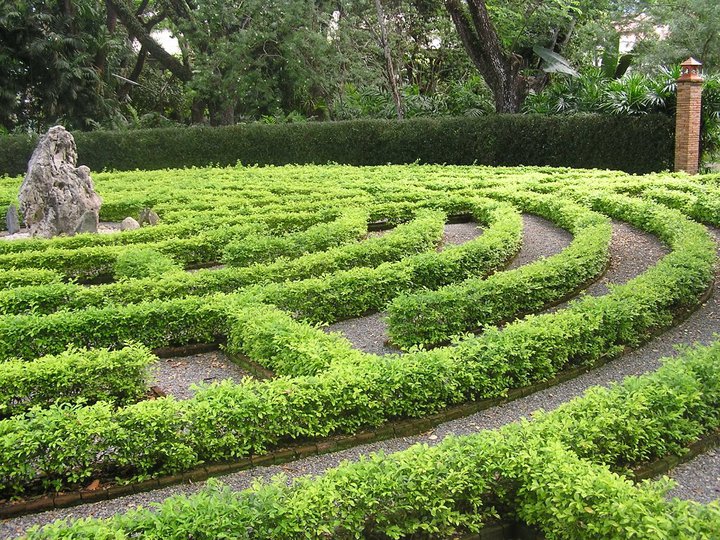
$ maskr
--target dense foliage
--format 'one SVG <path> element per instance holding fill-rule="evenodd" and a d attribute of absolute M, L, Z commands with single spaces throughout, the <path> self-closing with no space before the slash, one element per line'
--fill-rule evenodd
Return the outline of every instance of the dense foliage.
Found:
<path fill-rule="evenodd" d="M 175 170 L 98 174 L 97 184 L 111 214 L 152 204 L 162 218 L 159 225 L 112 235 L 87 235 L 49 240 L 31 239 L 0 243 L 0 258 L 9 267 L 52 268 L 54 272 L 0 291 L 0 357 L 26 386 L 7 385 L 8 414 L 0 423 L 0 489 L 5 496 L 71 489 L 96 478 L 137 479 L 184 471 L 203 464 L 259 455 L 297 440 L 358 431 L 397 419 L 419 417 L 468 400 L 503 397 L 508 391 L 552 378 L 565 369 L 605 360 L 671 324 L 675 315 L 694 306 L 712 280 L 716 249 L 704 227 L 686 217 L 719 224 L 720 184 L 714 176 L 694 178 L 672 175 L 632 176 L 616 172 L 563 169 L 505 169 L 413 165 L 387 167 L 305 166 Z M 243 355 L 277 374 L 276 378 L 204 385 L 189 399 L 139 400 L 148 351 L 138 348 L 138 363 L 124 362 L 129 372 L 117 372 L 112 359 L 131 341 L 153 348 L 221 341 L 231 354 Z M 607 217 L 627 222 L 660 238 L 671 252 L 642 275 L 600 297 L 584 297 L 556 312 L 524 317 L 527 312 L 540 312 L 600 273 L 607 259 L 609 232 Z M 355 350 L 345 339 L 312 326 L 385 310 L 391 305 L 390 332 L 401 329 L 408 345 L 451 344 L 428 349 L 417 346 L 404 355 L 375 356 Z M 534 212 L 573 232 L 576 238 L 562 253 L 529 266 L 498 272 L 518 249 L 521 237 L 520 212 Z M 104 284 L 81 284 L 67 279 L 108 273 L 128 253 L 140 253 L 150 248 L 188 266 L 213 264 L 226 257 L 238 266 L 187 272 L 178 269 Z M 447 216 L 464 216 L 483 225 L 483 235 L 464 244 L 437 250 Z M 368 221 L 394 228 L 380 237 L 365 238 Z M 19 179 L 4 179 L 1 193 L 8 204 L 14 197 Z M 65 400 L 52 400 L 53 387 L 42 379 L 64 384 Z M 468 294 L 476 295 L 484 311 L 463 303 Z M 653 452 L 675 451 L 680 447 L 662 443 Z M 85 379 L 87 391 L 77 389 L 78 377 Z M 449 317 L 426 317 L 432 309 Z M 615 450 L 602 450 L 609 461 Z M 639 459 L 628 449 L 627 461 Z"/>
<path fill-rule="evenodd" d="M 647 115 L 637 118 L 598 115 L 550 116 L 538 115 L 496 115 L 478 118 L 415 119 L 398 122 L 377 120 L 273 125 L 251 124 L 217 128 L 174 128 L 120 132 L 79 133 L 76 137 L 80 162 L 95 170 L 123 170 L 242 164 L 279 165 L 297 163 L 369 165 L 414 163 L 509 165 L 544 165 L 623 170 L 634 173 L 644 173 L 672 169 L 673 149 L 673 119 L 662 115 Z M 25 135 L 0 138 L 0 172 L 15 175 L 24 173 L 36 139 Z"/>
<path fill-rule="evenodd" d="M 518 112 L 529 92 L 538 93 L 559 74 L 571 74 L 601 64 L 609 74 L 620 60 L 627 70 L 628 55 L 620 59 L 619 40 L 634 41 L 632 68 L 642 72 L 677 63 L 692 55 L 702 60 L 711 71 L 717 70 L 717 6 L 713 0 L 678 0 L 670 6 L 654 0 L 562 0 L 548 1 L 380 0 L 342 1 L 272 0 L 190 1 L 79 0 L 7 0 L 0 9 L 0 132 L 41 132 L 57 122 L 77 130 L 163 127 L 192 124 L 226 125 L 253 120 L 271 123 L 368 118 L 405 118 L 419 116 L 475 116 L 492 112 Z"/>

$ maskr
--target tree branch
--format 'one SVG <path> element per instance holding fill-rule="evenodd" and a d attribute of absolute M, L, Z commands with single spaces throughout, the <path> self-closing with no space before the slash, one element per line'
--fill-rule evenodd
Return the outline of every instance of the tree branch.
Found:
<path fill-rule="evenodd" d="M 193 76 L 192 71 L 187 68 L 179 61 L 165 50 L 154 40 L 141 22 L 135 15 L 131 6 L 127 4 L 126 0 L 108 0 L 117 13 L 118 17 L 129 33 L 135 36 L 141 44 L 147 49 L 148 53 L 156 59 L 166 68 L 181 80 L 187 82 L 191 80 Z"/>

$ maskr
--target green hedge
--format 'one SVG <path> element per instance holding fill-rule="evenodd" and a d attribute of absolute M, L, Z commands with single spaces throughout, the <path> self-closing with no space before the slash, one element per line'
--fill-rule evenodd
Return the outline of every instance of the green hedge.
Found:
<path fill-rule="evenodd" d="M 170 299 L 188 295 L 201 296 L 219 292 L 229 293 L 252 284 L 298 280 L 357 267 L 373 267 L 385 262 L 399 260 L 407 256 L 427 251 L 436 246 L 442 237 L 445 218 L 445 213 L 419 210 L 416 218 L 409 222 L 398 226 L 383 236 L 341 246 L 324 251 L 303 255 L 295 259 L 282 258 L 268 264 L 257 264 L 241 268 L 202 269 L 195 272 L 181 272 L 156 278 L 134 279 L 104 285 L 86 286 L 73 283 L 54 283 L 22 286 L 12 289 L 0 290 L 0 314 L 49 314 L 62 309 L 69 310 Z"/>
<path fill-rule="evenodd" d="M 676 212 L 648 202 L 612 195 L 592 201 L 601 211 L 657 233 L 674 250 L 647 272 L 602 297 L 588 297 L 557 313 L 528 318 L 463 341 L 456 346 L 395 356 L 349 355 L 330 360 L 328 368 L 312 376 L 280 377 L 267 381 L 244 380 L 240 385 L 228 381 L 204 388 L 191 399 L 179 402 L 171 398 L 139 403 L 117 410 L 103 402 L 88 407 L 52 407 L 29 414 L 20 421 L 12 418 L 0 421 L 0 491 L 11 494 L 40 481 L 45 488 L 71 485 L 107 471 L 146 475 L 183 471 L 198 464 L 260 453 L 289 440 L 353 432 L 364 426 L 377 426 L 392 418 L 419 417 L 467 400 L 503 396 L 509 389 L 548 379 L 568 365 L 590 362 L 616 353 L 626 345 L 637 345 L 653 330 L 669 325 L 676 309 L 693 305 L 711 280 L 716 249 L 704 228 Z M 143 334 L 143 341 L 191 340 L 209 341 L 215 333 L 233 334 L 229 326 L 244 323 L 242 317 L 234 321 L 231 313 L 247 307 L 219 295 L 209 298 L 190 298 L 157 304 L 131 306 L 125 311 L 59 313 L 39 319 L 28 318 L 19 329 L 11 317 L 4 317 L 0 342 L 17 356 L 32 357 L 35 348 L 50 348 L 94 338 L 97 346 Z M 344 343 L 319 340 L 316 335 L 306 334 L 308 345 L 342 350 Z M 244 328 L 231 345 L 249 342 L 248 332 L 266 333 L 265 327 Z M 302 337 L 288 321 L 278 320 L 278 326 L 287 328 L 288 342 Z M 319 350 L 313 371 L 322 370 L 327 356 Z"/>
<path fill-rule="evenodd" d="M 668 452 L 679 454 L 683 446 L 719 426 L 720 389 L 720 344 L 696 349 L 668 362 L 656 373 L 629 379 L 611 388 L 591 388 L 585 395 L 533 422 L 517 422 L 497 430 L 464 437 L 449 437 L 433 448 L 421 444 L 391 455 L 377 454 L 334 468 L 317 477 L 302 477 L 290 483 L 281 477 L 238 493 L 215 482 L 196 495 L 172 497 L 154 509 L 138 509 L 104 520 L 89 518 L 70 524 L 63 521 L 30 531 L 29 538 L 166 538 L 170 539 L 230 537 L 267 539 L 328 538 L 456 538 L 459 532 L 476 531 L 497 518 L 518 518 L 536 527 L 550 539 L 591 539 L 650 538 L 661 540 L 714 538 L 720 527 L 720 506 L 664 500 L 667 482 L 635 486 L 630 480 L 608 469 L 607 464 L 631 465 Z"/>
<path fill-rule="evenodd" d="M 0 364 L 0 417 L 18 414 L 36 405 L 46 406 L 53 403 L 72 403 L 81 400 L 86 404 L 102 400 L 119 405 L 127 405 L 137 401 L 147 393 L 148 366 L 157 359 L 147 348 L 141 345 L 132 345 L 116 351 L 109 351 L 105 349 L 81 350 L 70 348 L 61 354 L 45 356 L 30 362 L 18 359 L 13 359 Z"/>
<path fill-rule="evenodd" d="M 366 234 L 369 217 L 369 211 L 362 209 L 352 208 L 342 213 L 340 217 L 332 222 L 315 224 L 303 231 L 288 234 L 281 236 L 266 234 L 249 235 L 239 239 L 233 239 L 224 247 L 221 262 L 231 266 L 245 266 L 255 263 L 266 263 L 281 257 L 295 258 L 307 253 L 317 252 L 340 246 L 361 238 Z"/>
<path fill-rule="evenodd" d="M 433 289 L 472 277 L 486 276 L 502 268 L 520 249 L 522 230 L 522 220 L 520 215 L 511 205 L 483 198 L 472 199 L 467 207 L 476 222 L 489 224 L 482 235 L 461 245 L 450 246 L 439 253 L 429 252 L 412 255 L 400 261 L 384 263 L 374 268 L 359 267 L 325 276 L 292 282 L 258 285 L 245 289 L 244 294 L 253 301 L 272 304 L 313 322 L 333 322 L 380 311 L 394 298 L 402 292 L 424 289 Z"/>
<path fill-rule="evenodd" d="M 612 231 L 608 219 L 579 205 L 549 196 L 537 195 L 525 196 L 514 193 L 506 197 L 512 202 L 516 202 L 523 211 L 536 213 L 569 230 L 576 236 L 570 246 L 559 254 L 507 272 L 496 273 L 486 279 L 472 278 L 434 290 L 401 294 L 388 305 L 388 332 L 393 343 L 406 349 L 418 345 L 435 345 L 449 341 L 451 337 L 515 318 L 524 313 L 535 312 L 551 302 L 560 300 L 599 275 L 607 265 Z"/>
<path fill-rule="evenodd" d="M 401 121 L 368 120 L 340 122 L 272 125 L 250 124 L 219 128 L 183 128 L 106 132 L 75 133 L 80 162 L 95 171 L 106 169 L 120 170 L 177 168 L 215 164 L 224 165 L 237 163 L 267 165 L 323 163 L 332 162 L 355 165 L 400 164 L 418 161 L 425 163 L 508 165 L 549 165 L 588 168 L 616 169 L 634 173 L 652 172 L 671 168 L 673 156 L 673 120 L 665 116 L 646 116 L 635 118 L 589 115 L 583 116 L 494 115 L 480 118 L 416 119 Z M 35 142 L 26 136 L 11 136 L 0 139 L 0 174 L 20 175 L 24 172 Z"/>
<path fill-rule="evenodd" d="M 9 269 L 0 269 L 0 292 L 18 287 L 60 283 L 62 279 L 62 275 L 50 269 L 31 269 L 23 268 L 21 269 L 11 268 Z"/>

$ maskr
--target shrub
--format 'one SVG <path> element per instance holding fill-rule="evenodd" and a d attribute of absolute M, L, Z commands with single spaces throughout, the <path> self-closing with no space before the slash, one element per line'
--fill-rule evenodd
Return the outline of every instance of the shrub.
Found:
<path fill-rule="evenodd" d="M 70 348 L 62 354 L 45 356 L 30 362 L 18 359 L 12 359 L 0 364 L 0 416 L 14 415 L 27 410 L 33 406 L 76 402 L 81 400 L 87 404 L 103 400 L 119 405 L 127 405 L 136 401 L 147 392 L 147 368 L 156 359 L 145 346 L 133 345 L 116 351 L 101 349 L 89 350 Z"/>
<path fill-rule="evenodd" d="M 641 118 L 632 118 L 592 115 L 565 117 L 554 117 L 535 115 L 493 115 L 475 118 L 412 119 L 403 121 L 365 120 L 319 123 L 270 125 L 250 124 L 219 128 L 176 128 L 114 132 L 76 133 L 79 161 L 96 171 L 107 169 L 123 170 L 176 168 L 216 164 L 225 165 L 237 163 L 267 165 L 323 163 L 333 162 L 352 165 L 402 164 L 416 162 L 427 163 L 507 165 L 545 165 L 613 169 L 642 173 L 670 169 L 673 157 L 673 122 L 669 117 L 649 115 Z M 15 175 L 24 173 L 35 141 L 24 136 L 11 136 L 0 139 L 0 163 L 5 164 L 0 172 Z"/>
<path fill-rule="evenodd" d="M 127 249 L 120 252 L 114 266 L 114 276 L 116 280 L 145 278 L 152 277 L 160 277 L 169 273 L 181 271 L 182 267 L 177 262 L 155 250 L 151 249 Z"/>

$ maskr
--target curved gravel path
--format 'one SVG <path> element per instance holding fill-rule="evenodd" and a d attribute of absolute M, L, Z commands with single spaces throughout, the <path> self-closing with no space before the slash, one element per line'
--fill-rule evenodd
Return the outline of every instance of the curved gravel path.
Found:
<path fill-rule="evenodd" d="M 534 261 L 543 256 L 547 257 L 558 253 L 567 247 L 573 239 L 571 234 L 540 217 L 529 214 L 523 214 L 523 242 L 520 250 L 508 268 L 516 268 Z M 323 328 L 327 332 L 340 332 L 358 349 L 368 353 L 380 355 L 403 353 L 400 349 L 387 344 L 388 337 L 387 326 L 385 319 L 386 313 L 381 312 L 370 315 L 338 322 Z M 478 237 L 483 231 L 473 223 L 447 224 L 440 249 L 447 245 L 458 245 Z"/>
<path fill-rule="evenodd" d="M 720 330 L 720 294 L 714 292 L 711 298 L 682 323 L 661 335 L 643 347 L 579 377 L 501 406 L 482 411 L 470 416 L 443 424 L 431 431 L 418 436 L 397 438 L 361 446 L 330 454 L 310 457 L 281 466 L 260 467 L 222 477 L 222 481 L 238 490 L 248 488 L 257 478 L 268 479 L 282 472 L 290 478 L 305 475 L 317 475 L 345 460 L 356 460 L 362 455 L 381 450 L 386 453 L 403 450 L 416 443 L 434 444 L 448 435 L 472 434 L 484 429 L 493 429 L 530 415 L 539 408 L 550 410 L 579 395 L 591 386 L 603 385 L 622 380 L 625 376 L 640 374 L 657 369 L 661 357 L 675 355 L 674 346 L 679 343 L 712 342 L 714 332 Z M 155 491 L 87 505 L 16 518 L 0 523 L 0 537 L 6 538 L 21 534 L 32 525 L 46 523 L 58 519 L 86 517 L 107 517 L 140 505 L 146 506 L 176 494 L 189 494 L 201 489 L 202 483 L 177 485 Z M 619 228 L 614 241 L 632 246 L 639 242 L 649 242 L 647 250 L 627 249 L 622 258 L 616 252 L 613 264 L 604 279 L 606 283 L 621 283 L 635 276 L 638 269 L 654 263 L 665 250 L 658 242 L 629 227 Z M 711 459 L 709 472 L 694 476 L 678 474 L 676 478 L 681 481 L 681 496 L 693 495 L 697 500 L 707 496 L 713 498 L 713 491 L 706 474 L 720 476 Z M 720 242 L 720 230 L 712 229 L 713 236 Z"/>
<path fill-rule="evenodd" d="M 523 242 L 520 250 L 507 268 L 509 270 L 531 263 L 542 257 L 549 257 L 560 252 L 572 243 L 572 235 L 567 231 L 558 227 L 548 220 L 532 214 L 523 214 Z"/>
<path fill-rule="evenodd" d="M 171 395 L 178 399 L 189 399 L 196 392 L 190 387 L 195 384 L 219 382 L 228 378 L 238 383 L 245 377 L 252 376 L 234 363 L 222 351 L 212 351 L 183 357 L 163 358 L 158 360 L 155 364 L 151 366 L 152 380 L 151 385 L 155 385 L 167 395 Z"/>
<path fill-rule="evenodd" d="M 686 463 L 680 465 L 667 474 L 677 482 L 677 486 L 668 493 L 668 498 L 676 497 L 681 499 L 692 500 L 702 503 L 708 503 L 714 500 L 720 499 L 720 448 L 714 448 Z"/>

